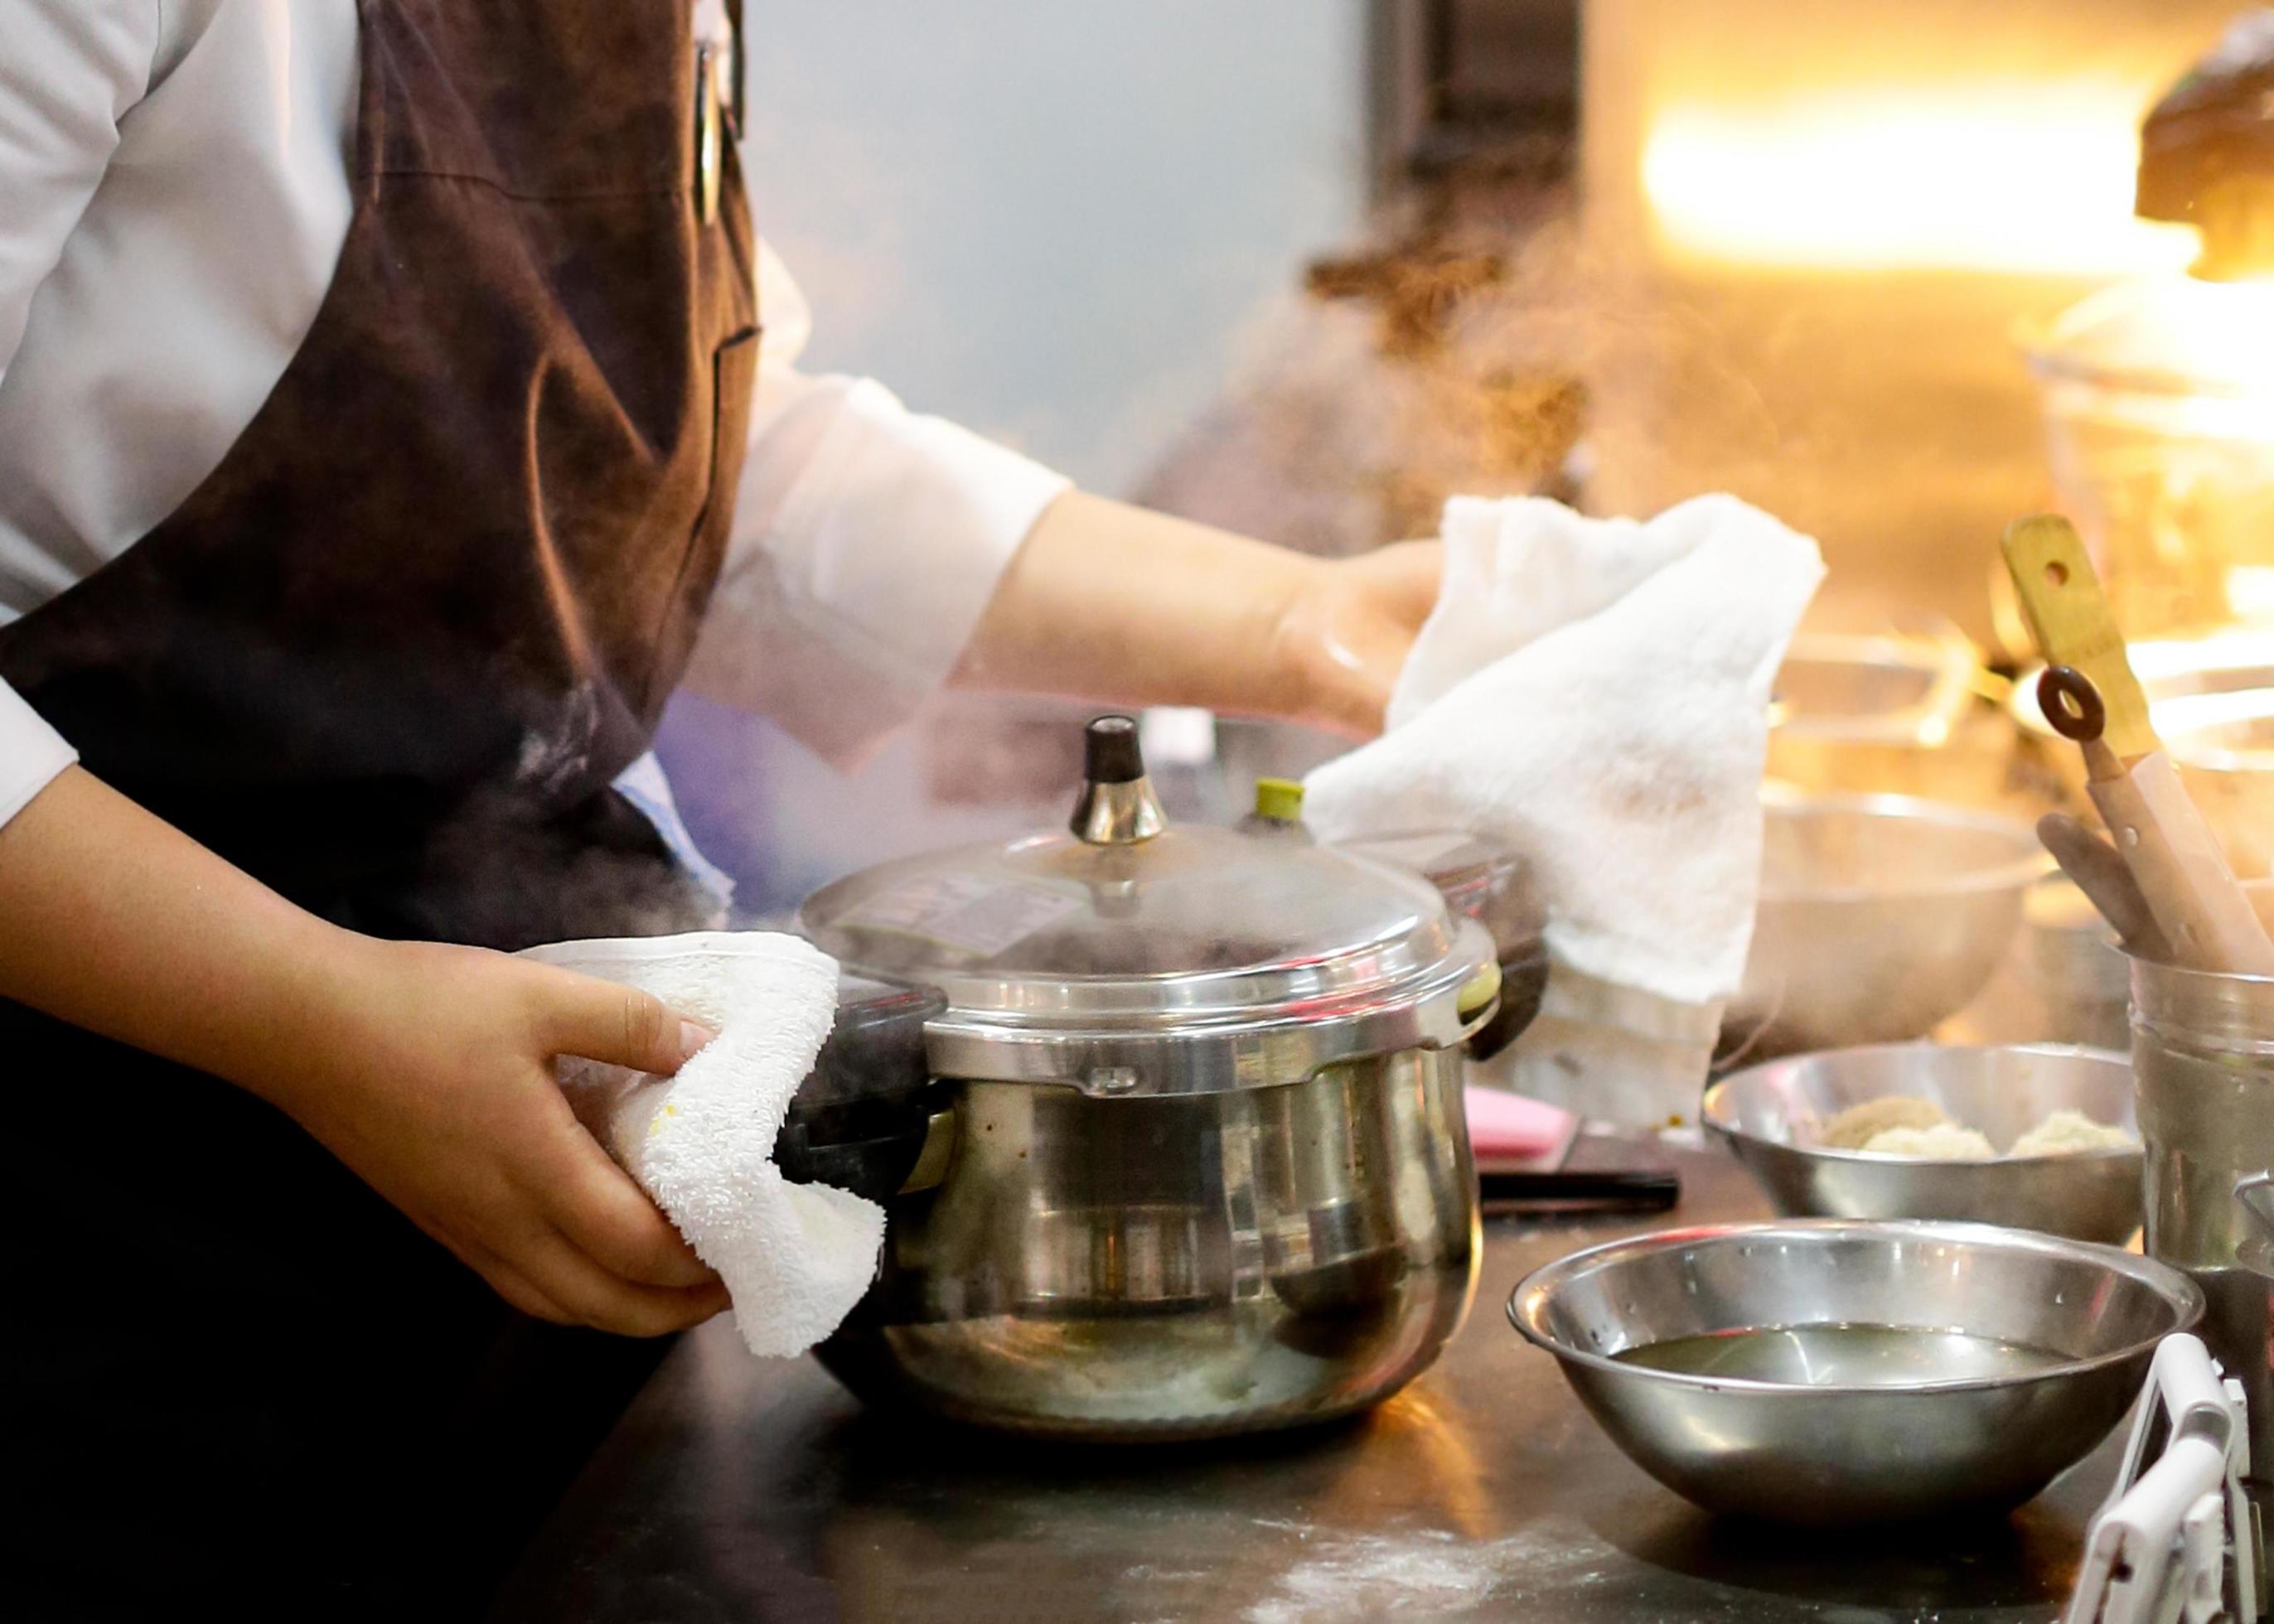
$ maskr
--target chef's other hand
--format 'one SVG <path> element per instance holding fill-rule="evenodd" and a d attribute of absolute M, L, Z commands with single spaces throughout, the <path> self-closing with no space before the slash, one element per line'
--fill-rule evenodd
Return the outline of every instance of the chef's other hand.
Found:
<path fill-rule="evenodd" d="M 486 1279 L 506 1300 L 533 1316 L 634 1335 L 661 1335 L 700 1323 L 727 1305 L 724 1289 L 647 1197 L 580 1124 L 554 1080 L 553 1057 L 567 1054 L 667 1076 L 712 1035 L 647 993 L 478 948 L 373 941 L 348 1024 L 304 1079 L 275 1091 L 275 1101 L 375 1190 Z"/>
<path fill-rule="evenodd" d="M 1369 737 L 1382 731 L 1388 702 L 1421 627 L 1436 604 L 1442 567 L 1442 545 L 1434 541 L 1408 541 L 1321 566 L 1308 590 L 1298 595 L 1282 623 L 1278 665 L 1292 686 L 1279 708 L 1291 718 L 1357 737 Z"/>
<path fill-rule="evenodd" d="M 1351 559 L 1332 561 L 1072 490 L 1045 510 L 1007 567 L 953 675 L 957 685 L 1077 695 L 1126 704 L 1200 705 L 1227 714 L 1287 718 L 1360 738 L 1380 732 L 1389 695 L 1438 591 L 1443 554 L 1437 542 L 1404 542 Z"/>

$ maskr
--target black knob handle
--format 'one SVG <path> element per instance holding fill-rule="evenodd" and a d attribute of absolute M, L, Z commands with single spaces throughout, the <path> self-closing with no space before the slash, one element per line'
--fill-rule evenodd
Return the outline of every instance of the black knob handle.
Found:
<path fill-rule="evenodd" d="M 1111 713 L 1090 720 L 1085 732 L 1085 778 L 1092 784 L 1116 784 L 1133 782 L 1147 776 L 1140 748 L 1138 726 L 1133 718 Z"/>

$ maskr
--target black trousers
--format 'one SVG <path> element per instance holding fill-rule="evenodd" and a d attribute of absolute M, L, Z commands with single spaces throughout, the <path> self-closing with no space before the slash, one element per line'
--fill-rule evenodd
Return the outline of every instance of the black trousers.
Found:
<path fill-rule="evenodd" d="M 13 1619 L 476 1617 L 536 1526 L 661 1357 L 666 1345 L 553 1327 L 519 1315 L 281 1114 L 240 1090 L 0 1003 L 0 1059 L 12 1130 L 6 1188 L 14 1404 L 6 1455 L 11 1492 L 0 1605 Z"/>

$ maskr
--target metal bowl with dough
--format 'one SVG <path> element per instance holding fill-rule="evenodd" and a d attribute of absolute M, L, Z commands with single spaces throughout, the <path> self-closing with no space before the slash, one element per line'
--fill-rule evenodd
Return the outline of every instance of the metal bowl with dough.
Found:
<path fill-rule="evenodd" d="M 2142 1169 L 2131 1061 L 2120 1053 L 2048 1045 L 1962 1047 L 1916 1042 L 1799 1056 L 1764 1064 L 1720 1080 L 1706 1091 L 1702 1121 L 1753 1174 L 1779 1212 L 1784 1215 L 1977 1222 L 2037 1230 L 2090 1242 L 2122 1244 L 2140 1227 L 2142 1216 Z M 1894 1096 L 1927 1099 L 1953 1121 L 1978 1130 L 2001 1152 L 2056 1109 L 2072 1109 L 2133 1135 L 2131 1147 L 1976 1162 L 1928 1161 L 1831 1149 L 1820 1142 L 1825 1124 L 1851 1107 Z"/>

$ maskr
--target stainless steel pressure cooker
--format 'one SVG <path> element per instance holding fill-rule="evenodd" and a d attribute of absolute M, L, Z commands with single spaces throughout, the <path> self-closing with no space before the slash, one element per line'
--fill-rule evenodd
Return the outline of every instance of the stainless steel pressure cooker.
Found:
<path fill-rule="evenodd" d="M 1023 1432 L 1116 1440 L 1191 1438 L 1302 1425 L 1374 1404 L 1427 1366 L 1463 1320 L 1473 1286 L 1479 1218 L 1461 1094 L 1460 1047 L 1493 1016 L 1498 980 L 1493 939 L 1417 875 L 1327 846 L 1166 823 L 1126 717 L 1089 725 L 1086 777 L 1070 830 L 885 864 L 828 886 L 805 903 L 799 927 L 855 975 L 929 989 L 922 1073 L 880 1064 L 900 1142 L 868 1110 L 858 1158 L 889 1219 L 878 1281 L 819 1357 L 859 1394 Z M 825 1106 L 841 1118 L 863 1115 L 841 1075 Z M 825 1132 L 798 1154 L 826 1155 Z"/>

